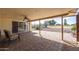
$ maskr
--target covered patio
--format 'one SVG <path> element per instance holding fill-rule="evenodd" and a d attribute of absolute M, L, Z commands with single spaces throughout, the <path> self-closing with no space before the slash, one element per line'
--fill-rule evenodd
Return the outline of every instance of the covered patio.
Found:
<path fill-rule="evenodd" d="M 0 50 L 2 50 L 7 51 L 5 50 L 12 51 L 78 51 L 79 49 L 79 44 L 78 46 L 79 37 L 78 39 L 79 34 L 78 32 L 79 28 L 78 24 L 79 16 L 77 11 L 79 10 L 76 8 L 15 8 L 11 9 L 7 8 L 3 8 L 1 9 L 0 10 L 0 32 L 1 30 L 0 37 Z M 50 29 L 51 28 L 44 28 L 42 31 L 41 29 L 33 31 L 32 29 L 32 25 L 31 22 L 38 21 L 39 23 L 39 28 L 41 28 L 41 20 L 46 19 L 54 18 L 56 17 L 61 17 L 61 29 L 58 29 L 58 30 L 54 28 Z M 72 36 L 70 36 L 71 34 L 66 33 L 64 36 L 64 29 L 63 20 L 64 22 L 63 18 L 66 17 L 70 17 L 72 16 L 76 16 L 77 26 L 76 24 L 77 28 L 77 32 L 76 36 L 77 36 L 74 40 Z M 7 40 L 4 32 L 3 31 L 4 29 L 10 31 L 11 34 L 17 34 L 20 38 L 20 40 L 14 40 L 6 41 Z M 67 40 L 67 41 L 63 39 L 66 38 Z M 2 39 L 3 41 L 5 38 L 5 42 L 4 40 L 2 43 Z"/>
<path fill-rule="evenodd" d="M 79 47 L 77 47 L 73 45 L 67 43 L 61 40 L 57 40 L 51 39 L 51 40 L 47 38 L 50 38 L 46 36 L 45 38 L 39 36 L 39 34 L 38 34 L 34 32 L 35 33 L 30 32 L 28 33 L 24 33 L 24 34 L 21 39 L 23 40 L 18 41 L 20 40 L 14 40 L 10 42 L 4 42 L 2 45 L 0 42 L 0 46 L 2 49 L 0 49 L 0 50 L 5 51 L 78 51 L 79 49 Z M 29 38 L 29 36 L 30 36 L 30 37 Z M 56 39 L 56 38 L 55 37 L 55 39 Z M 3 49 L 3 48 L 4 48 L 5 49 Z"/>

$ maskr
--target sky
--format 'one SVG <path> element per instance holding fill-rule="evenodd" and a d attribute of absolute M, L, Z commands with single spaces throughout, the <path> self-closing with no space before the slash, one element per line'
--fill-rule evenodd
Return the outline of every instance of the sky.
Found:
<path fill-rule="evenodd" d="M 69 24 L 73 24 L 76 23 L 76 16 L 71 16 L 73 17 L 67 17 L 63 19 L 67 19 L 67 23 Z"/>
<path fill-rule="evenodd" d="M 62 18 L 67 20 L 67 24 L 71 24 L 69 25 L 76 23 L 76 16 L 72 16 L 70 17 L 66 17 Z M 61 17 L 55 17 L 57 18 L 53 18 L 42 20 L 40 21 L 42 25 L 45 21 L 51 20 L 54 20 L 58 23 L 56 24 L 61 24 Z M 39 21 L 34 21 L 36 22 L 32 22 L 32 24 L 39 24 Z"/>

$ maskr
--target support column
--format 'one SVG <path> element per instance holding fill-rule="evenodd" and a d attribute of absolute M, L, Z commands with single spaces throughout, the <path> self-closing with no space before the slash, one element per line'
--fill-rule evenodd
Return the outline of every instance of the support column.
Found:
<path fill-rule="evenodd" d="M 32 22 L 28 22 L 29 26 L 28 30 L 29 28 L 29 33 L 31 30 L 31 26 L 32 28 L 31 23 Z"/>
<path fill-rule="evenodd" d="M 77 40 L 79 43 L 79 13 L 76 17 L 77 25 Z"/>
<path fill-rule="evenodd" d="M 62 27 L 61 25 L 62 31 L 62 36 L 61 34 L 62 38 L 63 41 L 63 16 L 61 17 L 61 21 Z"/>
<path fill-rule="evenodd" d="M 39 19 L 39 34 L 41 38 L 41 23 Z"/>

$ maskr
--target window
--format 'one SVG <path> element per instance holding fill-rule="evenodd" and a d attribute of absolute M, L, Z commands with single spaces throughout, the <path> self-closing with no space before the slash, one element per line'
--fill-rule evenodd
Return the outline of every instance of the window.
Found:
<path fill-rule="evenodd" d="M 19 22 L 19 26 L 17 26 L 21 29 L 24 29 L 25 25 L 25 23 L 23 22 Z"/>

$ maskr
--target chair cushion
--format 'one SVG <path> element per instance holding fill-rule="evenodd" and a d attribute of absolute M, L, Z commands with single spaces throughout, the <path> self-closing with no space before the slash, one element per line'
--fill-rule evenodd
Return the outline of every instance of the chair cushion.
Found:
<path fill-rule="evenodd" d="M 18 35 L 12 35 L 11 37 L 11 41 L 12 40 L 18 39 Z"/>

